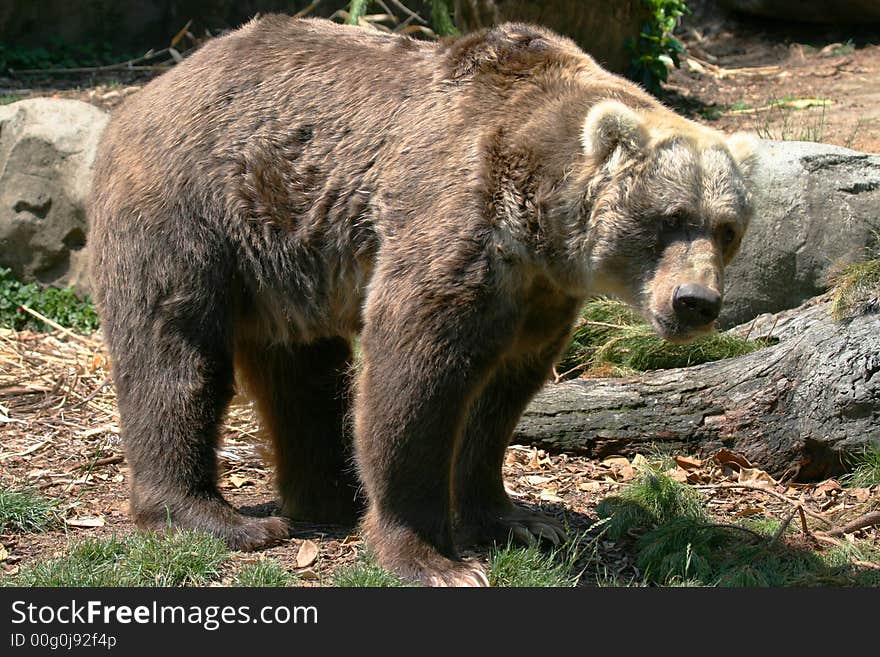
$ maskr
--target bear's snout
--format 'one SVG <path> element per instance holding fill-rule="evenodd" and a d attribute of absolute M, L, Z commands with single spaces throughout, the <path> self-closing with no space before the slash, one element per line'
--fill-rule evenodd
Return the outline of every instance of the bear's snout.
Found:
<path fill-rule="evenodd" d="M 718 317 L 721 307 L 721 295 L 716 291 L 702 285 L 694 284 L 677 285 L 673 292 L 672 306 L 677 320 L 683 327 L 694 328 L 704 326 L 711 323 Z"/>

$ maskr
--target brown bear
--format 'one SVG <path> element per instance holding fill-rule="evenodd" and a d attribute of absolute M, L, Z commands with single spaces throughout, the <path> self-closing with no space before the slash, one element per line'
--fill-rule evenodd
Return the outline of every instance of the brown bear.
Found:
<path fill-rule="evenodd" d="M 274 447 L 282 511 L 288 518 L 351 523 L 361 516 L 365 537 L 380 563 L 406 578 L 434 585 L 486 585 L 482 569 L 458 556 L 456 541 L 563 539 L 559 521 L 511 503 L 502 482 L 502 459 L 520 413 L 545 380 L 567 339 L 579 307 L 588 294 L 616 294 L 640 309 L 663 336 L 678 341 L 711 329 L 721 303 L 723 270 L 737 249 L 749 218 L 749 139 L 725 136 L 678 116 L 636 86 L 602 69 L 570 41 L 538 27 L 513 23 L 440 44 L 353 27 L 275 15 L 256 20 L 204 47 L 125 102 L 114 114 L 99 149 L 91 199 L 93 278 L 113 367 L 124 441 L 131 470 L 131 510 L 139 527 L 206 529 L 239 549 L 252 549 L 288 536 L 285 519 L 247 517 L 230 507 L 217 489 L 217 431 L 233 393 L 235 373 L 253 397 Z M 359 333 L 363 361 L 354 368 L 351 344 Z"/>

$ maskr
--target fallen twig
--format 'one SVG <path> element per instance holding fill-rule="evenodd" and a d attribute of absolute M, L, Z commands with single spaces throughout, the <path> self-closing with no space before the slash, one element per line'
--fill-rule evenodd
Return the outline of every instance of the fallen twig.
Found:
<path fill-rule="evenodd" d="M 761 491 L 766 493 L 790 504 L 798 506 L 802 503 L 776 491 L 759 485 L 744 483 L 722 483 L 720 484 L 711 484 L 695 486 L 695 488 L 702 490 L 725 489 L 733 489 L 738 488 Z M 806 507 L 802 507 L 805 513 L 829 526 L 833 526 L 833 523 L 823 515 Z"/>
<path fill-rule="evenodd" d="M 876 524 L 880 524 L 880 511 L 873 511 L 857 518 L 841 527 L 834 528 L 826 532 L 825 535 L 833 537 L 842 536 L 847 533 L 851 533 L 860 529 L 871 526 Z"/>
<path fill-rule="evenodd" d="M 25 305 L 20 305 L 21 309 L 47 324 L 54 329 L 83 344 L 96 348 L 100 348 L 100 344 L 95 341 L 76 334 L 76 333 L 34 310 Z"/>
<path fill-rule="evenodd" d="M 768 544 L 768 547 L 772 547 L 784 533 L 797 511 L 802 510 L 802 506 L 799 504 L 791 510 L 791 511 L 782 522 L 777 530 L 772 537 Z"/>

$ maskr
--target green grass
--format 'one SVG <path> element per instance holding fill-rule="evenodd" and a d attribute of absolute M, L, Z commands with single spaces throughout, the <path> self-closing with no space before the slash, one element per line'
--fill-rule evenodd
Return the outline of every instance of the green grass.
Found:
<path fill-rule="evenodd" d="M 840 478 L 845 486 L 860 488 L 866 488 L 880 484 L 880 441 L 865 447 L 863 451 L 853 456 L 848 464 L 851 469 L 849 473 Z"/>
<path fill-rule="evenodd" d="M 557 367 L 558 372 L 574 372 L 605 376 L 623 376 L 649 370 L 685 367 L 750 353 L 770 344 L 764 340 L 748 341 L 726 334 L 713 334 L 686 344 L 673 344 L 665 341 L 633 310 L 623 302 L 606 298 L 599 298 L 585 304 L 574 330 L 572 341 Z"/>
<path fill-rule="evenodd" d="M 861 314 L 867 310 L 880 310 L 880 257 L 861 262 L 845 265 L 833 279 L 834 291 L 832 314 L 836 319 L 846 319 Z"/>
<path fill-rule="evenodd" d="M 856 50 L 855 45 L 852 39 L 850 37 L 845 43 L 835 47 L 831 50 L 831 54 L 835 56 L 843 56 L 852 54 Z"/>
<path fill-rule="evenodd" d="M 700 494 L 688 485 L 676 482 L 661 472 L 647 467 L 641 477 L 615 495 L 605 498 L 598 507 L 599 515 L 608 519 L 607 532 L 609 537 L 627 543 L 632 550 L 636 564 L 642 574 L 642 584 L 665 586 L 778 587 L 791 586 L 880 586 L 880 571 L 852 564 L 853 560 L 876 561 L 880 548 L 872 546 L 855 546 L 818 550 L 802 539 L 793 527 L 774 540 L 780 521 L 756 517 L 741 525 L 720 524 L 714 521 L 704 509 Z"/>
<path fill-rule="evenodd" d="M 572 587 L 576 585 L 581 574 L 574 569 L 580 553 L 577 548 L 578 542 L 571 539 L 563 546 L 548 552 L 539 546 L 522 547 L 508 544 L 503 547 L 496 547 L 490 553 L 490 562 L 488 577 L 491 586 L 502 587 Z"/>
<path fill-rule="evenodd" d="M 46 531 L 60 524 L 57 505 L 55 501 L 41 496 L 31 491 L 25 490 L 14 490 L 0 489 L 0 533 L 37 533 Z"/>
<path fill-rule="evenodd" d="M 89 298 L 80 299 L 71 287 L 62 289 L 49 287 L 44 288 L 35 283 L 23 283 L 17 280 L 9 269 L 0 268 L 0 327 L 11 328 L 17 330 L 27 329 L 40 331 L 51 330 L 45 323 L 21 309 L 21 305 L 27 306 L 61 325 L 82 333 L 90 333 L 97 329 L 99 322 L 98 316 Z"/>
<path fill-rule="evenodd" d="M 689 486 L 678 482 L 662 472 L 653 468 L 644 468 L 641 476 L 617 494 L 604 498 L 597 508 L 597 512 L 600 517 L 609 519 L 607 530 L 608 536 L 613 539 L 619 539 L 635 528 L 651 529 L 681 518 L 703 522 L 706 518 L 700 494 Z"/>
<path fill-rule="evenodd" d="M 783 106 L 792 99 L 786 98 L 770 101 L 771 109 L 756 116 L 756 124 L 752 127 L 758 137 L 765 140 L 822 142 L 825 131 L 825 105 L 821 105 L 818 112 L 813 108 L 801 110 Z"/>
<path fill-rule="evenodd" d="M 24 97 L 20 95 L 16 94 L 2 94 L 0 97 L 0 106 L 10 104 L 18 101 L 23 99 Z"/>
<path fill-rule="evenodd" d="M 218 578 L 220 567 L 228 556 L 228 550 L 220 540 L 205 534 L 192 532 L 180 532 L 169 535 L 152 533 L 135 534 L 124 538 L 87 539 L 71 546 L 66 556 L 44 561 L 39 561 L 27 566 L 8 583 L 12 585 L 33 587 L 84 586 L 135 586 L 139 587 L 162 586 L 194 586 L 203 585 Z"/>
<path fill-rule="evenodd" d="M 408 586 L 401 579 L 384 569 L 376 563 L 373 557 L 367 553 L 362 553 L 354 564 L 340 568 L 333 575 L 333 586 L 342 588 L 363 587 L 401 587 Z"/>
<path fill-rule="evenodd" d="M 245 565 L 235 576 L 233 580 L 233 586 L 242 587 L 287 587 L 292 585 L 297 578 L 276 561 L 267 559 L 267 560 Z"/>

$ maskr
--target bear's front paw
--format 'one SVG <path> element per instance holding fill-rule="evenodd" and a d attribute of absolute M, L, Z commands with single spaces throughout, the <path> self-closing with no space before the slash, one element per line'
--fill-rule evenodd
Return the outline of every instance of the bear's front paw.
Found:
<path fill-rule="evenodd" d="M 460 544 L 486 544 L 495 543 L 504 544 L 511 540 L 524 545 L 535 545 L 542 541 L 547 541 L 555 546 L 565 542 L 567 537 L 563 524 L 558 520 L 541 512 L 517 506 L 498 511 L 488 510 L 481 512 L 471 511 L 466 518 L 460 519 L 456 532 Z"/>

